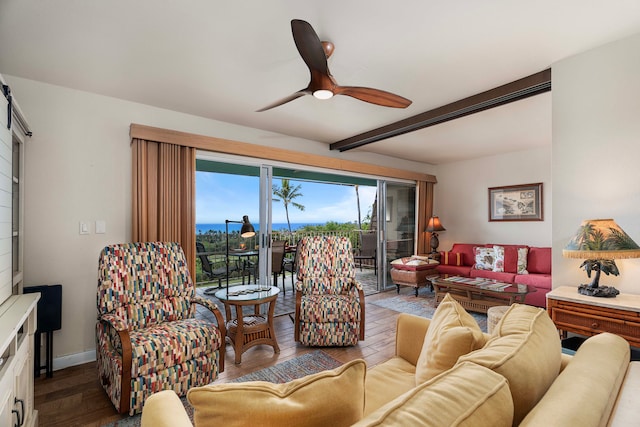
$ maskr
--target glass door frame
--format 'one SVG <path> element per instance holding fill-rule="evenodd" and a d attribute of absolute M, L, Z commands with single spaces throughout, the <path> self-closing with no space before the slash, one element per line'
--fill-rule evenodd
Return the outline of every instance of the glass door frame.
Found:
<path fill-rule="evenodd" d="M 259 168 L 259 199 L 259 236 L 257 240 L 259 247 L 259 283 L 270 283 L 271 273 L 272 201 L 272 184 L 274 167 L 291 169 L 295 170 L 299 169 L 336 175 L 355 176 L 361 176 L 376 180 L 378 197 L 377 208 L 377 251 L 378 255 L 377 260 L 377 290 L 383 290 L 392 287 L 393 283 L 387 283 L 388 266 L 390 261 L 387 256 L 387 247 L 388 233 L 386 217 L 388 209 L 394 208 L 387 206 L 387 185 L 400 185 L 413 186 L 414 190 L 418 188 L 415 181 L 395 179 L 353 173 L 282 162 L 270 162 L 259 159 L 199 150 L 196 155 L 197 159 L 248 166 Z M 414 228 L 414 252 L 418 234 Z M 412 208 L 417 215 L 417 196 L 416 205 Z M 416 222 L 414 216 L 414 227 Z"/>
<path fill-rule="evenodd" d="M 378 280 L 378 289 L 380 291 L 392 288 L 394 285 L 392 281 L 386 279 L 391 278 L 389 273 L 391 260 L 388 256 L 388 252 L 390 237 L 393 230 L 388 229 L 390 224 L 397 224 L 397 229 L 402 223 L 402 218 L 397 218 L 398 214 L 401 210 L 400 204 L 402 201 L 398 196 L 393 204 L 388 204 L 389 186 L 405 187 L 413 189 L 413 206 L 406 207 L 408 213 L 414 213 L 409 217 L 410 221 L 406 224 L 411 228 L 405 233 L 413 235 L 413 245 L 409 248 L 410 254 L 403 254 L 400 256 L 407 256 L 415 253 L 417 246 L 418 230 L 416 229 L 418 212 L 417 185 L 415 182 L 404 182 L 397 180 L 388 180 L 380 179 L 378 182 L 378 195 L 379 199 L 378 208 L 378 253 L 381 254 L 378 258 L 379 263 L 378 268 L 379 275 Z M 396 217 L 394 221 L 390 220 L 395 213 Z M 397 239 L 399 245 L 403 239 Z"/>
<path fill-rule="evenodd" d="M 272 199 L 271 193 L 272 185 L 272 167 L 261 163 L 260 168 L 260 185 L 259 222 L 260 226 L 259 230 L 259 264 L 258 268 L 259 276 L 258 284 L 270 283 L 272 260 L 271 244 L 272 236 L 272 205 L 271 207 Z"/>

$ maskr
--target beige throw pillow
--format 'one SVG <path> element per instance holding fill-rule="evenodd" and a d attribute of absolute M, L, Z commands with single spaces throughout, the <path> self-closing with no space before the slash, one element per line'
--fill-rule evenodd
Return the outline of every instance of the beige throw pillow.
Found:
<path fill-rule="evenodd" d="M 528 247 L 522 247 L 517 249 L 517 274 L 529 274 L 527 270 L 528 252 Z"/>
<path fill-rule="evenodd" d="M 485 342 L 485 337 L 474 318 L 453 298 L 448 293 L 436 310 L 427 330 L 421 353 L 417 361 L 415 378 L 417 386 L 455 365 L 459 357 L 482 347 Z"/>
<path fill-rule="evenodd" d="M 187 394 L 189 402 L 195 409 L 194 420 L 198 427 L 237 427 L 253 425 L 264 427 L 297 426 L 328 426 L 335 427 L 351 425 L 362 418 L 364 407 L 364 383 L 367 366 L 363 360 L 355 360 L 333 370 L 324 371 L 282 384 L 276 384 L 260 381 L 219 384 L 193 388 Z"/>
<path fill-rule="evenodd" d="M 513 404 L 507 380 L 502 376 L 486 368 L 470 363 L 462 363 L 444 373 L 416 387 L 381 407 L 353 426 L 354 427 L 393 426 L 460 427 L 508 427 L 512 425 L 513 415 Z"/>
<path fill-rule="evenodd" d="M 459 363 L 467 361 L 481 365 L 493 370 L 503 376 L 508 380 L 514 403 L 514 426 L 518 425 L 545 393 L 558 375 L 561 363 L 561 344 L 556 327 L 544 309 L 522 304 L 513 304 L 503 316 L 493 332 L 493 336 L 482 349 L 460 357 Z"/>

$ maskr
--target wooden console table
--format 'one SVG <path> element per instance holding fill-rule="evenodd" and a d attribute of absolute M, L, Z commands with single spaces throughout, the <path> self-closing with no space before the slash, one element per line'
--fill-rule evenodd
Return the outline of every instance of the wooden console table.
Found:
<path fill-rule="evenodd" d="M 640 295 L 620 294 L 614 298 L 604 298 L 587 296 L 579 294 L 576 287 L 565 286 L 554 289 L 547 294 L 547 311 L 564 339 L 567 332 L 572 332 L 580 335 L 591 336 L 604 332 L 614 333 L 624 338 L 634 347 L 640 347 Z"/>

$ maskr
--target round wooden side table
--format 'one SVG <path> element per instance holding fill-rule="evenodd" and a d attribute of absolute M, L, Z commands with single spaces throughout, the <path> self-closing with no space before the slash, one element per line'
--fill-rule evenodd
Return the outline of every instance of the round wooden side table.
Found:
<path fill-rule="evenodd" d="M 272 346 L 276 354 L 280 352 L 276 339 L 273 323 L 275 304 L 280 289 L 274 286 L 242 285 L 230 288 L 227 294 L 227 289 L 221 289 L 215 293 L 215 297 L 222 301 L 225 307 L 227 336 L 233 345 L 235 356 L 235 363 L 240 365 L 242 354 L 248 349 L 256 345 L 263 344 Z M 254 306 L 254 315 L 245 316 L 243 312 L 244 306 Z M 268 304 L 267 314 L 262 314 L 260 308 L 262 304 Z M 231 307 L 235 307 L 235 318 L 232 318 Z"/>

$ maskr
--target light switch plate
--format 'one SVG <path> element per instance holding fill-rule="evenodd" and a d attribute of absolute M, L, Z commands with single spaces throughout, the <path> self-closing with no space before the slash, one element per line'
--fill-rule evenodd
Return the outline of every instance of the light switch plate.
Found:
<path fill-rule="evenodd" d="M 79 234 L 81 235 L 85 235 L 90 233 L 89 228 L 89 222 L 85 221 L 80 221 L 79 226 Z"/>

